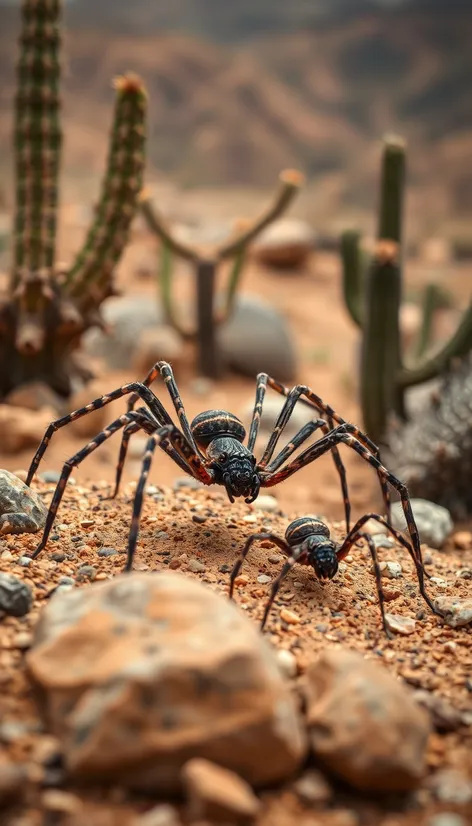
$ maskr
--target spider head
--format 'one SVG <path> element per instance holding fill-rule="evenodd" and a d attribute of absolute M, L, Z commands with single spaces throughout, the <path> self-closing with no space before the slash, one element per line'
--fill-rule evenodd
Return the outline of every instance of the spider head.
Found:
<path fill-rule="evenodd" d="M 313 568 L 318 579 L 322 580 L 333 579 L 338 570 L 337 547 L 335 543 L 331 540 L 323 537 L 311 537 L 306 541 L 309 546 L 308 555 L 308 562 Z"/>
<path fill-rule="evenodd" d="M 207 455 L 212 460 L 210 466 L 214 473 L 215 482 L 224 486 L 231 502 L 238 497 L 244 497 L 247 503 L 256 500 L 260 487 L 260 479 L 256 471 L 256 459 L 245 446 L 235 439 L 228 437 L 218 437 L 210 444 L 207 450 Z"/>

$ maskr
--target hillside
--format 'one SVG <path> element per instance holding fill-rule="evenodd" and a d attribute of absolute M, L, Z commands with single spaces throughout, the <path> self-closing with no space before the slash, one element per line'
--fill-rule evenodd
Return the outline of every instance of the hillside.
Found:
<path fill-rule="evenodd" d="M 410 145 L 410 182 L 414 192 L 425 193 L 426 208 L 437 218 L 472 211 L 472 111 L 470 97 L 472 18 L 460 0 L 431 5 L 423 0 L 400 6 L 381 6 L 370 0 L 355 2 L 356 14 L 347 14 L 347 2 L 270 2 L 222 4 L 214 0 L 175 0 L 172 4 L 142 0 L 133 5 L 115 0 L 111 17 L 109 4 L 78 0 L 68 7 L 64 107 L 67 125 L 65 162 L 68 175 L 93 174 L 102 169 L 112 102 L 111 77 L 128 68 L 143 75 L 150 94 L 150 167 L 186 186 L 271 185 L 281 166 L 298 165 L 323 190 L 327 187 L 345 206 L 360 209 L 371 205 L 378 157 L 375 150 L 379 136 L 386 131 L 401 131 Z M 0 150 L 8 158 L 18 10 L 1 6 L 0 71 L 4 82 L 0 91 Z"/>

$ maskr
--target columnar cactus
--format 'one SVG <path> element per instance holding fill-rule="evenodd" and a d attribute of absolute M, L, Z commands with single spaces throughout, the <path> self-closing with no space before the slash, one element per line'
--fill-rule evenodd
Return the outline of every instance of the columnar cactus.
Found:
<path fill-rule="evenodd" d="M 28 381 L 42 380 L 65 398 L 71 391 L 71 381 L 76 373 L 87 376 L 73 358 L 83 330 L 100 323 L 99 305 L 112 291 L 113 270 L 124 248 L 141 187 L 144 164 L 146 96 L 142 81 L 131 73 L 115 80 L 116 98 L 113 130 L 105 179 L 94 221 L 82 249 L 69 269 L 59 272 L 55 267 L 55 250 L 58 195 L 58 177 L 62 137 L 60 118 L 60 29 L 62 5 L 61 0 L 23 0 L 15 121 L 14 146 L 16 157 L 16 207 L 13 260 L 9 295 L 0 296 L 0 399 L 5 398 L 12 389 Z"/>
<path fill-rule="evenodd" d="M 162 301 L 167 321 L 186 339 L 196 339 L 198 343 L 198 365 L 201 375 L 216 379 L 220 374 L 221 367 L 216 339 L 217 326 L 230 316 L 245 261 L 248 246 L 270 224 L 284 213 L 293 200 L 303 182 L 303 176 L 296 170 L 286 170 L 280 174 L 280 186 L 272 204 L 267 211 L 233 238 L 215 248 L 205 250 L 182 243 L 175 237 L 155 210 L 149 197 L 144 192 L 140 200 L 140 209 L 151 231 L 157 235 L 161 243 L 160 284 Z M 191 263 L 195 271 L 196 285 L 197 326 L 195 330 L 187 329 L 180 321 L 173 305 L 171 289 L 172 273 L 172 253 Z M 222 310 L 218 312 L 216 306 L 216 276 L 218 267 L 222 262 L 233 259 L 233 264 L 228 278 Z"/>
<path fill-rule="evenodd" d="M 402 259 L 402 227 L 405 172 L 405 147 L 401 138 L 387 137 L 384 144 L 378 233 L 374 251 L 369 264 L 365 268 L 361 255 L 359 234 L 351 231 L 344 234 L 341 243 L 343 270 L 343 289 L 346 306 L 354 322 L 362 331 L 360 382 L 360 394 L 364 426 L 369 436 L 377 443 L 388 442 L 388 427 L 391 413 L 401 420 L 406 420 L 405 393 L 407 389 L 436 377 L 446 370 L 452 359 L 462 356 L 472 348 L 472 300 L 452 338 L 427 358 L 423 357 L 429 346 L 429 334 L 431 327 L 431 318 L 438 295 L 437 289 L 430 284 L 425 295 L 423 325 L 411 358 L 402 353 L 400 334 L 400 318 L 403 264 Z"/>

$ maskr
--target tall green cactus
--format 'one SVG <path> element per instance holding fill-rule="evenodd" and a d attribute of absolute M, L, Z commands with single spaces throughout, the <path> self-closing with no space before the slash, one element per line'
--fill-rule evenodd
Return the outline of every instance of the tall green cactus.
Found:
<path fill-rule="evenodd" d="M 432 285 L 427 286 L 423 304 L 424 316 L 419 338 L 413 349 L 413 358 L 402 353 L 400 329 L 400 319 L 403 263 L 402 258 L 402 234 L 406 147 L 400 138 L 389 136 L 384 141 L 377 240 L 369 264 L 364 266 L 359 234 L 352 231 L 344 232 L 341 241 L 341 253 L 343 273 L 343 291 L 346 307 L 353 321 L 362 330 L 362 340 L 360 366 L 360 397 L 365 430 L 376 443 L 386 442 L 389 416 L 394 413 L 401 419 L 406 419 L 405 392 L 407 388 L 436 377 L 447 367 L 451 359 L 464 355 L 472 348 L 472 300 L 452 338 L 428 358 L 423 358 L 429 347 L 432 317 L 438 298 L 438 290 Z"/>
<path fill-rule="evenodd" d="M 196 339 L 198 344 L 198 366 L 201 374 L 210 378 L 219 378 L 221 366 L 216 339 L 217 326 L 230 316 L 244 266 L 247 248 L 262 231 L 286 211 L 303 183 L 303 176 L 297 170 L 286 170 L 280 174 L 280 185 L 272 204 L 261 216 L 238 233 L 235 237 L 217 247 L 206 250 L 183 243 L 178 240 L 155 210 L 149 197 L 144 192 L 140 202 L 140 209 L 150 229 L 161 241 L 160 288 L 166 320 L 186 339 Z M 195 270 L 196 289 L 197 325 L 195 330 L 186 329 L 180 321 L 173 305 L 171 285 L 172 279 L 172 253 L 191 263 Z M 232 265 L 226 286 L 222 310 L 218 312 L 216 306 L 216 277 L 218 267 L 221 263 L 232 259 Z"/>
<path fill-rule="evenodd" d="M 0 400 L 16 387 L 31 380 L 45 381 L 60 395 L 67 396 L 71 391 L 71 381 L 77 373 L 86 376 L 73 358 L 84 329 L 100 323 L 99 308 L 103 300 L 112 293 L 113 270 L 124 248 L 142 184 L 145 141 L 146 95 L 142 82 L 137 76 L 129 74 L 115 80 L 116 102 L 107 170 L 95 218 L 82 248 L 71 267 L 60 273 L 55 267 L 55 251 L 58 202 L 58 178 L 62 137 L 60 118 L 60 88 L 61 0 L 23 0 L 15 106 L 16 206 L 13 259 L 9 294 L 0 298 Z"/>

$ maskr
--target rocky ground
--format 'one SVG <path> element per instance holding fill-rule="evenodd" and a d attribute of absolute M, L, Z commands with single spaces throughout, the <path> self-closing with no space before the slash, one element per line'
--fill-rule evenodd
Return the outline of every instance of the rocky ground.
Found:
<path fill-rule="evenodd" d="M 40 824 L 144 826 L 254 822 L 262 826 L 360 826 L 367 823 L 382 826 L 466 826 L 472 813 L 472 654 L 468 627 L 453 627 L 430 613 L 420 596 L 410 560 L 402 548 L 377 538 L 388 610 L 397 631 L 391 641 L 384 636 L 368 550 L 356 546 L 333 581 L 321 587 L 308 568 L 295 567 L 280 590 L 263 641 L 256 630 L 269 589 L 283 561 L 277 548 L 266 541 L 255 546 L 237 579 L 236 608 L 227 603 L 228 575 L 248 533 L 269 530 L 282 536 L 293 513 L 282 513 L 274 498 L 262 498 L 252 506 L 228 503 L 222 492 L 174 484 L 173 489 L 148 486 L 133 579 L 121 575 L 135 484 L 129 483 L 116 501 L 107 500 L 107 482 L 84 486 L 76 482 L 69 486 L 48 546 L 36 561 L 29 560 L 39 535 L 4 535 L 0 540 L 0 599 L 6 612 L 0 627 L 0 822 L 6 826 L 36 826 Z M 443 552 L 423 546 L 431 595 L 470 608 L 470 579 L 472 575 L 472 536 L 460 532 Z M 171 717 L 156 719 L 153 704 L 156 694 L 171 716 L 192 708 L 191 723 L 172 735 Z M 142 574 L 153 571 L 167 572 L 148 606 Z M 284 726 L 268 724 L 270 707 L 284 703 Z M 162 649 L 173 668 L 171 679 L 154 670 Z M 249 716 L 258 733 L 251 747 L 241 735 Z M 33 487 L 47 503 L 55 485 L 38 480 Z M 159 767 L 171 766 L 167 779 L 148 771 L 156 753 Z M 136 683 L 154 686 L 147 702 L 138 702 Z M 204 756 L 237 772 L 222 776 L 213 764 L 192 759 Z M 153 795 L 163 785 L 180 791 L 176 799 Z M 211 734 L 227 716 L 230 720 L 215 746 Z M 107 755 L 113 774 L 104 778 L 103 755 Z M 107 617 L 112 616 L 121 633 L 113 633 Z M 201 674 L 197 683 L 188 683 L 189 672 Z M 342 525 L 333 523 L 332 533 L 341 538 Z M 239 663 L 233 673 L 227 662 Z"/>

